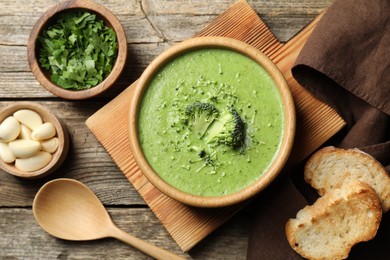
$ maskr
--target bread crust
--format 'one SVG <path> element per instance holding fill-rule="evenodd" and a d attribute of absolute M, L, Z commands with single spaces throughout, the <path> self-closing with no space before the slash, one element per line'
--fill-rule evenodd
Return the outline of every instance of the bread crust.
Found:
<path fill-rule="evenodd" d="M 355 180 L 346 183 L 339 189 L 333 189 L 320 198 L 311 206 L 307 206 L 299 211 L 295 219 L 290 219 L 286 224 L 285 230 L 287 239 L 292 248 L 302 256 L 308 259 L 343 259 L 347 258 L 352 246 L 359 242 L 371 240 L 375 236 L 380 224 L 382 213 L 380 202 L 374 190 L 368 184 Z"/>
<path fill-rule="evenodd" d="M 370 185 L 375 191 L 380 200 L 383 212 L 387 212 L 390 208 L 390 176 L 386 169 L 374 158 L 370 155 L 358 149 L 345 149 L 329 146 L 319 150 L 311 156 L 305 165 L 304 170 L 304 177 L 305 181 L 318 191 L 319 195 L 323 195 L 332 189 L 341 187 L 343 183 L 348 182 L 354 179 L 357 179 Z"/>

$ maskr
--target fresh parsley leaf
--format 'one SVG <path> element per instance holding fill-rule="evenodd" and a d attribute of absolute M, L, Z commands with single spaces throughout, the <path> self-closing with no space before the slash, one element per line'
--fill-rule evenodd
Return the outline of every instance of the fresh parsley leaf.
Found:
<path fill-rule="evenodd" d="M 38 37 L 40 45 L 39 54 L 39 60 L 41 67 L 49 71 L 51 75 L 51 80 L 56 84 L 66 89 L 77 90 L 87 89 L 96 86 L 106 78 L 111 71 L 114 63 L 117 57 L 118 47 L 116 35 L 115 31 L 104 25 L 103 21 L 91 13 L 78 11 L 73 13 L 63 13 L 58 15 L 55 22 L 41 32 L 43 33 Z"/>

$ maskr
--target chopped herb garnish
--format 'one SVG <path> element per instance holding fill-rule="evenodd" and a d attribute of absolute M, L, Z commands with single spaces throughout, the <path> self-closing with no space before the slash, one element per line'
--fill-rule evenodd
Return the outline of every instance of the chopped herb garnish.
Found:
<path fill-rule="evenodd" d="M 104 25 L 103 21 L 95 16 L 97 15 L 86 12 L 79 11 L 71 13 L 60 13 L 52 25 L 43 30 L 39 38 L 40 45 L 39 54 L 39 61 L 41 66 L 50 72 L 52 81 L 56 84 L 66 89 L 77 90 L 87 89 L 96 86 L 106 78 L 111 71 L 117 56 L 118 50 L 116 35 L 114 30 Z"/>

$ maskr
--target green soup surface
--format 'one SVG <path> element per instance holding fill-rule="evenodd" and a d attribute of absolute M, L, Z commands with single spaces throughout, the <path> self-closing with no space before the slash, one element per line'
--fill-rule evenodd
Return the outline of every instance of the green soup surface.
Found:
<path fill-rule="evenodd" d="M 236 192 L 260 178 L 270 165 L 280 148 L 284 126 L 284 116 L 281 97 L 273 80 L 267 72 L 255 61 L 235 51 L 217 48 L 207 48 L 188 52 L 172 60 L 162 67 L 151 81 L 143 97 L 140 107 L 138 122 L 138 132 L 141 146 L 148 162 L 158 175 L 168 183 L 182 191 L 200 196 L 220 196 Z M 186 108 L 195 102 L 199 102 L 212 104 L 223 116 L 232 106 L 237 111 L 245 126 L 245 141 L 238 147 L 231 147 L 222 143 L 216 144 L 208 144 L 207 139 L 208 131 L 219 119 L 215 119 L 204 135 L 200 136 L 195 134 L 193 130 L 183 118 Z"/>

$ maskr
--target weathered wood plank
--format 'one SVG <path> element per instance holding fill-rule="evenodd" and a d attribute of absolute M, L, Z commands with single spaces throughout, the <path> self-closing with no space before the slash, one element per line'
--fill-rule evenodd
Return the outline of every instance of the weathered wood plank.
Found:
<path fill-rule="evenodd" d="M 197 27 L 196 22 L 201 20 L 198 18 L 190 21 L 191 17 L 208 16 L 207 25 L 215 16 L 235 2 L 230 0 L 220 1 L 213 1 L 211 5 L 208 1 L 180 1 L 180 5 L 177 1 L 161 0 L 143 0 L 143 8 L 149 19 L 155 26 L 155 28 L 163 33 L 167 39 L 182 40 L 187 38 L 181 38 L 183 35 L 183 27 L 177 27 L 178 20 L 183 20 L 178 24 L 187 23 L 186 29 L 191 30 Z M 269 27 L 279 40 L 283 42 L 287 41 L 305 26 L 309 22 L 331 4 L 334 0 L 315 1 L 317 0 L 303 0 L 291 1 L 287 0 L 269 1 L 259 1 L 253 0 L 248 2 L 252 7 Z M 204 27 L 200 27 L 191 34 L 184 32 L 184 35 L 193 35 Z M 165 18 L 169 15 L 170 19 Z"/>
<path fill-rule="evenodd" d="M 128 50 L 128 54 L 127 65 L 124 71 L 128 74 L 134 74 L 134 71 L 138 73 L 142 71 L 151 61 L 154 58 L 166 49 L 172 45 L 168 43 L 147 43 L 145 44 L 133 44 L 129 45 Z M 0 64 L 0 72 L 4 73 L 17 72 L 30 72 L 30 70 L 27 59 L 27 50 L 26 46 L 10 46 L 0 45 L 0 60 L 2 61 Z"/>
<path fill-rule="evenodd" d="M 105 239 L 96 241 L 82 242 L 73 242 L 56 239 L 45 232 L 36 224 L 31 209 L 0 209 L 2 217 L 0 221 L 0 245 L 5 245 L 0 252 L 0 258 L 4 259 L 9 257 L 13 257 L 17 259 L 84 259 L 115 259 L 127 257 L 130 259 L 150 259 L 140 252 L 120 242 L 113 239 Z M 180 250 L 164 229 L 159 228 L 159 223 L 148 209 L 114 209 L 108 209 L 115 223 L 126 231 L 140 238 L 180 254 Z M 30 246 L 24 249 L 24 245 Z M 13 226 L 12 230 L 9 226 Z"/>
<path fill-rule="evenodd" d="M 181 41 L 190 37 L 207 25 L 213 19 L 232 4 L 235 0 L 215 1 L 211 4 L 207 0 L 189 1 L 180 0 L 176 1 L 145 0 L 117 1 L 113 2 L 100 0 L 95 2 L 103 4 L 116 15 L 124 27 L 127 34 L 128 43 L 137 43 L 171 41 Z M 289 0 L 281 0 L 277 1 L 249 1 L 253 8 L 269 26 L 280 41 L 285 42 L 294 35 L 306 24 L 323 10 L 331 4 L 332 0 L 321 1 L 311 0 L 298 0 L 293 2 Z M 0 44 L 7 45 L 25 45 L 32 28 L 42 13 L 60 1 L 53 0 L 49 1 L 39 0 L 26 2 L 7 0 L 0 2 Z"/>
<path fill-rule="evenodd" d="M 75 242 L 56 239 L 46 233 L 36 224 L 31 209 L 17 208 L 0 208 L 0 259 L 118 259 L 151 259 L 142 253 L 123 243 L 110 238 L 95 241 Z M 162 226 L 158 220 L 148 208 L 107 208 L 114 222 L 125 231 L 149 242 L 180 255 L 193 259 L 245 259 L 249 226 L 250 212 L 245 210 L 225 224 L 225 228 L 218 231 L 211 235 L 199 245 L 187 254 L 182 253 L 180 249 Z"/>
<path fill-rule="evenodd" d="M 42 87 L 39 84 L 31 72 L 27 60 L 27 50 L 25 46 L 8 46 L 0 45 L 0 98 L 42 98 L 55 97 L 55 96 Z M 138 78 L 139 78 L 146 66 L 159 54 L 171 46 L 169 43 L 152 43 L 148 44 L 135 44 L 129 45 L 127 63 L 119 79 L 111 89 L 99 97 L 113 98 L 121 92 Z"/>
<path fill-rule="evenodd" d="M 34 15 L 29 20 L 22 19 L 25 17 L 18 16 L 6 15 L 4 16 L 0 16 L 0 44 L 5 45 L 14 45 L 18 46 L 22 45 L 26 45 L 30 32 L 36 21 L 38 21 L 39 17 Z M 126 34 L 128 43 L 157 42 L 162 42 L 163 40 L 161 36 L 155 30 L 148 21 L 143 14 L 130 16 L 131 15 L 118 15 L 118 18 L 121 22 L 124 27 Z"/>
<path fill-rule="evenodd" d="M 107 3 L 100 1 L 117 15 L 125 28 L 129 45 L 129 56 L 125 71 L 117 83 L 115 90 L 104 94 L 103 97 L 112 98 L 137 79 L 151 60 L 174 43 L 189 38 L 204 27 L 220 13 L 235 1 L 215 1 L 210 5 L 206 0 L 196 1 L 179 1 L 137 0 L 128 1 L 122 0 L 115 3 Z M 21 1 L 0 1 L 0 61 L 0 97 L 16 98 L 54 97 L 51 93 L 40 87 L 31 73 L 27 62 L 26 51 L 26 43 L 31 29 L 42 12 L 59 1 L 27 1 L 27 6 Z M 330 4 L 331 0 L 318 2 L 314 0 L 308 1 L 299 0 L 292 3 L 288 0 L 278 1 L 250 1 L 250 3 L 280 40 L 284 41 L 289 39 L 322 10 Z"/>
<path fill-rule="evenodd" d="M 212 5 L 208 4 L 206 0 L 198 1 L 173 1 L 128 1 L 122 0 L 115 4 L 109 3 L 104 5 L 116 13 L 123 24 L 126 31 L 129 44 L 129 57 L 125 71 L 117 83 L 115 89 L 104 94 L 103 97 L 114 97 L 139 77 L 143 70 L 150 62 L 150 61 L 174 42 L 183 40 L 190 37 L 206 25 L 219 13 L 228 7 L 233 1 L 214 1 Z M 26 7 L 21 1 L 0 1 L 0 61 L 0 97 L 17 98 L 54 97 L 51 93 L 40 87 L 31 73 L 27 61 L 25 45 L 30 31 L 40 14 L 46 10 L 48 6 L 53 5 L 59 1 L 29 1 Z M 273 32 L 282 40 L 287 40 L 299 30 L 313 17 L 330 4 L 331 1 L 296 1 L 293 5 L 290 1 L 283 0 L 279 1 L 249 1 L 266 22 Z M 176 8 L 179 4 L 181 8 Z M 170 43 L 160 43 L 166 41 Z"/>

